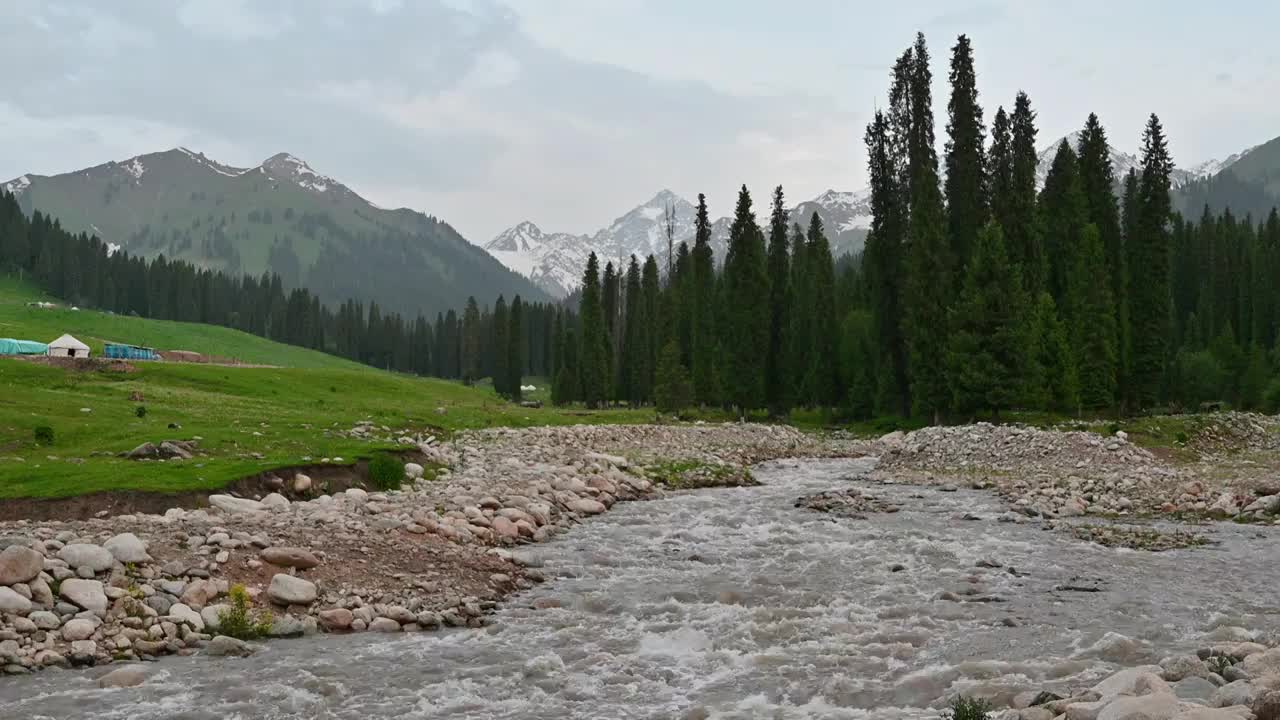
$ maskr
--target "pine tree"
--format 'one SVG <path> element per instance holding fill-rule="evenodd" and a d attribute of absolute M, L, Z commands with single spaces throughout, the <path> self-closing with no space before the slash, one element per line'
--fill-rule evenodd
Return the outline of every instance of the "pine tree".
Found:
<path fill-rule="evenodd" d="M 598 261 L 593 251 L 589 256 L 583 282 L 579 313 L 581 328 L 581 347 L 577 357 L 579 366 L 578 393 L 585 404 L 593 408 L 600 407 L 605 400 L 608 388 L 609 368 L 608 340 L 601 300 Z"/>
<path fill-rule="evenodd" d="M 1160 120 L 1152 113 L 1144 133 L 1141 178 L 1139 184 L 1133 256 L 1136 262 L 1130 266 L 1131 278 L 1130 286 L 1132 339 L 1132 384 L 1138 407 L 1150 407 L 1159 402 L 1169 346 L 1170 290 L 1169 286 L 1170 248 L 1169 224 L 1172 213 L 1170 194 L 1170 176 L 1173 166 Z"/>
<path fill-rule="evenodd" d="M 1139 197 L 1139 183 L 1136 168 L 1131 168 L 1124 181 L 1121 205 L 1121 223 L 1125 264 L 1124 295 L 1120 298 L 1117 311 L 1118 316 L 1120 365 L 1119 370 L 1120 382 L 1119 394 L 1123 410 L 1130 410 L 1136 403 L 1133 379 L 1133 326 L 1132 315 L 1133 269 L 1139 260 L 1136 251 L 1138 247 L 1137 237 Z"/>
<path fill-rule="evenodd" d="M 523 318 L 523 304 L 519 295 L 515 295 L 511 304 L 509 314 L 509 325 L 507 341 L 507 347 L 498 351 L 506 353 L 506 365 L 507 379 L 504 383 L 506 393 L 513 401 L 518 402 L 522 399 L 522 383 L 523 371 L 526 359 L 525 354 L 526 339 L 524 335 Z"/>
<path fill-rule="evenodd" d="M 656 372 L 656 380 L 654 390 L 655 406 L 659 413 L 678 414 L 693 402 L 693 389 L 687 370 L 680 361 L 680 347 L 674 340 L 667 343 L 660 356 Z"/>
<path fill-rule="evenodd" d="M 996 218 L 1001 224 L 1011 261 L 1020 266 L 1030 296 L 1035 297 L 1045 286 L 1047 269 L 1037 220 L 1036 201 L 1036 174 L 1037 164 L 1035 115 L 1029 97 L 1020 91 L 1015 98 L 1015 108 L 1010 120 L 1010 185 L 1007 196 L 1001 201 L 1002 211 Z"/>
<path fill-rule="evenodd" d="M 480 352 L 481 340 L 480 313 L 474 295 L 468 299 L 463 315 L 461 335 L 462 339 L 461 353 L 462 367 L 462 379 L 465 384 L 470 385 L 480 377 Z"/>
<path fill-rule="evenodd" d="M 957 283 L 963 276 L 963 267 L 970 256 L 977 234 L 981 231 L 989 216 L 983 112 L 979 104 L 972 46 L 967 36 L 961 34 L 952 50 L 950 70 L 951 95 L 948 108 L 945 191 L 948 214 L 948 230 L 951 256 L 954 260 Z"/>
<path fill-rule="evenodd" d="M 1026 333 L 1027 323 L 1022 314 L 1027 304 L 1018 268 L 1009 261 L 1000 227 L 992 221 L 986 225 L 978 236 L 957 304 L 950 311 L 947 362 L 955 410 L 965 412 L 989 408 L 997 418 L 1001 410 L 1011 407 L 1018 399 L 1018 381 L 1025 371 L 1029 344 Z"/>
<path fill-rule="evenodd" d="M 871 418 L 875 410 L 874 402 L 877 389 L 877 365 L 879 357 L 873 317 L 869 311 L 859 309 L 848 312 L 841 325 L 840 370 L 846 392 L 845 405 L 852 418 L 861 420 Z"/>
<path fill-rule="evenodd" d="M 1083 409 L 1096 410 L 1111 407 L 1116 396 L 1118 359 L 1115 309 L 1110 283 L 1102 280 L 1108 276 L 1105 251 L 1097 225 L 1090 223 L 1082 230 L 1080 251 L 1076 255 L 1076 265 L 1071 280 L 1073 286 L 1071 292 L 1075 313 L 1073 339 L 1080 392 L 1080 404 Z"/>
<path fill-rule="evenodd" d="M 1040 293 L 1031 323 L 1033 370 L 1024 377 L 1025 395 L 1032 406 L 1070 412 L 1075 412 L 1079 405 L 1079 385 L 1074 353 L 1071 348 L 1068 331 L 1059 317 L 1056 306 L 1051 295 L 1047 291 Z"/>
<path fill-rule="evenodd" d="M 745 417 L 750 411 L 763 406 L 765 398 L 764 358 L 761 351 L 769 346 L 769 288 L 763 235 L 756 222 L 749 193 L 744 184 L 740 191 L 733 223 L 730 230 L 729 246 L 724 269 L 726 324 L 725 339 L 733 339 L 725 347 L 726 360 L 724 380 L 727 400 Z"/>
<path fill-rule="evenodd" d="M 624 341 L 621 360 L 622 374 L 621 397 L 635 406 L 640 406 L 647 400 L 649 389 L 649 332 L 648 307 L 643 295 L 642 273 L 637 258 L 632 254 L 625 278 L 625 321 L 622 326 Z"/>
<path fill-rule="evenodd" d="M 678 246 L 673 279 L 670 284 L 670 289 L 673 295 L 672 312 L 676 329 L 676 338 L 679 344 L 681 353 L 681 364 L 688 368 L 692 363 L 692 348 L 694 307 L 693 298 L 694 288 L 693 263 L 688 244 L 682 241 Z"/>
<path fill-rule="evenodd" d="M 1075 267 L 1083 229 L 1087 221 L 1087 205 L 1080 181 L 1075 153 L 1064 139 L 1059 145 L 1039 199 L 1040 224 L 1048 273 L 1046 287 L 1062 312 L 1064 320 L 1071 322 L 1077 310 L 1068 303 L 1069 276 Z"/>
<path fill-rule="evenodd" d="M 808 400 L 805 387 L 813 346 L 813 330 L 814 324 L 813 287 L 807 253 L 807 242 L 805 234 L 799 223 L 794 223 L 791 244 L 793 251 L 790 276 L 791 298 L 789 304 L 792 310 L 790 322 L 789 337 L 788 372 L 789 392 L 797 402 L 807 405 Z"/>
<path fill-rule="evenodd" d="M 717 370 L 718 346 L 715 319 L 716 282 L 713 252 L 710 245 L 711 235 L 711 226 L 704 194 L 699 193 L 695 223 L 695 243 L 692 255 L 692 316 L 692 372 L 695 396 L 698 403 L 708 405 L 718 403 L 719 395 Z"/>
<path fill-rule="evenodd" d="M 788 246 L 789 223 L 782 186 L 777 186 L 773 196 L 768 251 L 768 268 L 770 288 L 770 333 L 766 359 L 766 398 L 770 414 L 775 417 L 785 417 L 791 409 L 793 386 L 790 362 L 791 301 L 792 291 Z"/>
<path fill-rule="evenodd" d="M 922 34 L 918 34 L 914 50 L 910 88 L 911 128 L 908 144 L 910 207 L 908 255 L 907 262 L 908 279 L 906 299 L 907 334 L 910 353 L 911 394 L 916 411 L 939 422 L 949 403 L 951 393 L 946 380 L 945 357 L 946 341 L 945 330 L 938 327 L 950 302 L 951 263 L 946 233 L 946 218 L 938 183 L 931 100 L 931 76 L 928 51 Z"/>
<path fill-rule="evenodd" d="M 490 339 L 492 362 L 491 377 L 494 391 L 505 398 L 511 395 L 508 383 L 510 376 L 507 351 L 509 344 L 509 336 L 510 322 L 508 314 L 508 306 L 504 297 L 500 294 L 494 306 Z"/>
<path fill-rule="evenodd" d="M 645 306 L 643 318 L 644 324 L 645 348 L 648 354 L 645 359 L 642 389 L 642 402 L 651 401 L 655 370 L 657 363 L 659 345 L 662 341 L 661 290 L 658 267 L 655 257 L 651 253 L 646 259 L 641 272 L 641 296 Z"/>
<path fill-rule="evenodd" d="M 811 298 L 812 303 L 809 363 L 806 373 L 805 389 L 809 404 L 819 407 L 833 407 L 839 405 L 842 399 L 839 389 L 839 372 L 837 352 L 838 332 L 835 297 L 834 263 L 820 217 L 816 212 L 811 216 L 805 253 L 809 280 L 813 288 Z"/>
<path fill-rule="evenodd" d="M 878 375 L 876 406 L 880 412 L 909 415 L 908 355 L 903 324 L 903 279 L 905 275 L 904 251 L 906 222 L 906 197 L 900 182 L 900 172 L 889 120 L 883 113 L 877 112 L 865 131 L 871 189 L 872 224 L 866 240 L 864 262 L 871 289 L 871 308 L 878 345 L 884 357 L 879 364 L 882 370 Z M 796 267 L 802 265 L 797 243 Z M 797 314 L 803 312 L 803 305 L 796 304 Z"/>
<path fill-rule="evenodd" d="M 607 337 L 609 376 L 609 385 L 606 396 L 611 399 L 626 399 L 626 393 L 623 388 L 626 383 L 622 368 L 622 349 L 625 339 L 623 335 L 625 331 L 622 327 L 622 281 L 622 270 L 620 266 L 616 271 L 611 261 L 606 263 L 604 274 L 602 280 L 602 305 Z"/>

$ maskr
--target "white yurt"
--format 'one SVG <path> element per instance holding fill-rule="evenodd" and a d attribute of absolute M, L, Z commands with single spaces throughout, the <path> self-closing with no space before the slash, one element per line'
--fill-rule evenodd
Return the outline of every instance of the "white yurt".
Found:
<path fill-rule="evenodd" d="M 89 357 L 90 351 L 89 347 L 69 334 L 65 334 L 50 343 L 48 347 L 48 355 L 52 357 L 64 357 L 85 358 Z"/>

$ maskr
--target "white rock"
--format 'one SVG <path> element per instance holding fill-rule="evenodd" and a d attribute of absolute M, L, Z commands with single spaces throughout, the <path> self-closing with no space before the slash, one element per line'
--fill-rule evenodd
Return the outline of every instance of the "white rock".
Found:
<path fill-rule="evenodd" d="M 96 624 L 89 620 L 76 618 L 69 621 L 62 627 L 62 631 L 63 638 L 67 641 L 72 641 L 85 640 L 91 637 L 96 629 Z"/>
<path fill-rule="evenodd" d="M 118 561 L 122 563 L 143 563 L 151 560 L 144 542 L 133 533 L 123 533 L 110 538 L 103 546 Z"/>
<path fill-rule="evenodd" d="M 54 613 L 42 610 L 33 612 L 29 615 L 29 619 L 35 624 L 37 628 L 44 630 L 56 630 L 61 624 L 60 618 Z"/>
<path fill-rule="evenodd" d="M 30 548 L 17 545 L 12 545 L 0 551 L 0 586 L 4 586 L 30 582 L 37 577 L 43 568 L 44 558 L 40 553 Z"/>
<path fill-rule="evenodd" d="M 147 676 L 147 671 L 143 665 L 127 665 L 113 670 L 97 680 L 98 688 L 119 688 L 134 687 L 143 683 Z"/>
<path fill-rule="evenodd" d="M 115 560 L 111 552 L 105 548 L 97 545 L 78 543 L 65 545 L 56 555 L 74 569 L 86 567 L 96 573 L 108 570 L 113 566 Z"/>
<path fill-rule="evenodd" d="M 93 612 L 99 615 L 105 614 L 108 606 L 108 601 L 101 581 L 76 578 L 69 578 L 61 582 L 59 593 L 61 597 L 82 608 Z"/>
<path fill-rule="evenodd" d="M 261 502 L 254 500 L 218 494 L 220 495 L 210 495 L 208 499 L 211 506 L 229 514 L 236 514 L 262 512 L 264 508 Z"/>
<path fill-rule="evenodd" d="M 590 515 L 599 514 L 605 512 L 606 508 L 601 502 L 587 498 L 583 498 L 571 502 L 568 507 L 575 512 Z"/>
<path fill-rule="evenodd" d="M 292 485 L 294 493 L 307 493 L 312 487 L 312 481 L 309 476 L 301 473 L 298 473 L 294 476 Z"/>
<path fill-rule="evenodd" d="M 410 462 L 405 464 L 404 468 L 406 477 L 412 479 L 418 479 L 423 477 L 424 469 L 422 465 Z"/>
<path fill-rule="evenodd" d="M 197 630 L 203 630 L 205 626 L 204 621 L 200 614 L 188 606 L 182 603 L 175 603 L 170 608 L 168 612 L 169 616 L 175 618 Z"/>
<path fill-rule="evenodd" d="M 0 587 L 0 612 L 16 614 L 17 615 L 25 615 L 30 612 L 32 608 L 32 604 L 30 600 L 8 587 Z"/>
<path fill-rule="evenodd" d="M 278 493 L 271 493 L 265 497 L 260 501 L 262 506 L 269 509 L 279 509 L 289 507 L 290 501 L 285 497 Z"/>
<path fill-rule="evenodd" d="M 216 631 L 220 624 L 222 614 L 231 608 L 224 604 L 207 605 L 199 611 L 204 624 L 205 629 L 211 631 Z"/>
<path fill-rule="evenodd" d="M 317 587 L 312 583 L 304 579 L 281 573 L 273 576 L 268 588 L 268 595 L 274 602 L 284 605 L 296 604 L 307 605 L 315 601 L 317 596 Z"/>

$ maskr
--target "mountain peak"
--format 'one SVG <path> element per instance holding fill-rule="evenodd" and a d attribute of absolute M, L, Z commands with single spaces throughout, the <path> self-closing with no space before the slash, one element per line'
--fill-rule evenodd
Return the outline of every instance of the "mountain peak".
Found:
<path fill-rule="evenodd" d="M 307 190 L 323 193 L 332 188 L 346 189 L 342 185 L 332 178 L 317 173 L 303 160 L 286 152 L 281 152 L 265 160 L 260 167 L 263 172 L 272 178 L 290 180 Z"/>

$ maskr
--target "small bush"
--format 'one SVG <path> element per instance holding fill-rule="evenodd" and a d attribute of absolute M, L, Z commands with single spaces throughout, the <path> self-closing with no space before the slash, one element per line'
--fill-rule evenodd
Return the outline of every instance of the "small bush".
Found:
<path fill-rule="evenodd" d="M 1184 431 L 1178 431 L 1175 437 L 1175 441 L 1180 445 L 1185 445 L 1189 442 L 1189 438 L 1188 434 Z"/>
<path fill-rule="evenodd" d="M 1107 435 L 1112 436 L 1116 435 L 1121 429 L 1120 423 L 1113 422 L 1108 424 L 1107 429 Z"/>
<path fill-rule="evenodd" d="M 241 640 L 252 640 L 268 635 L 274 621 L 271 614 L 252 610 L 250 598 L 244 586 L 236 583 L 229 591 L 229 606 L 219 612 L 217 633 Z"/>
<path fill-rule="evenodd" d="M 36 426 L 33 433 L 35 442 L 40 445 L 52 445 L 54 442 L 54 431 L 52 427 L 48 426 Z"/>
<path fill-rule="evenodd" d="M 943 720 L 989 720 L 992 707 L 986 700 L 961 696 L 953 700 L 949 708 L 943 711 L 941 716 Z"/>
<path fill-rule="evenodd" d="M 135 410 L 135 416 L 138 418 L 145 418 L 147 411 L 146 407 L 143 405 L 138 405 Z"/>
<path fill-rule="evenodd" d="M 368 470 L 370 482 L 380 490 L 392 490 L 400 488 L 404 478 L 404 463 L 390 454 L 383 453 L 374 456 L 369 463 Z"/>

